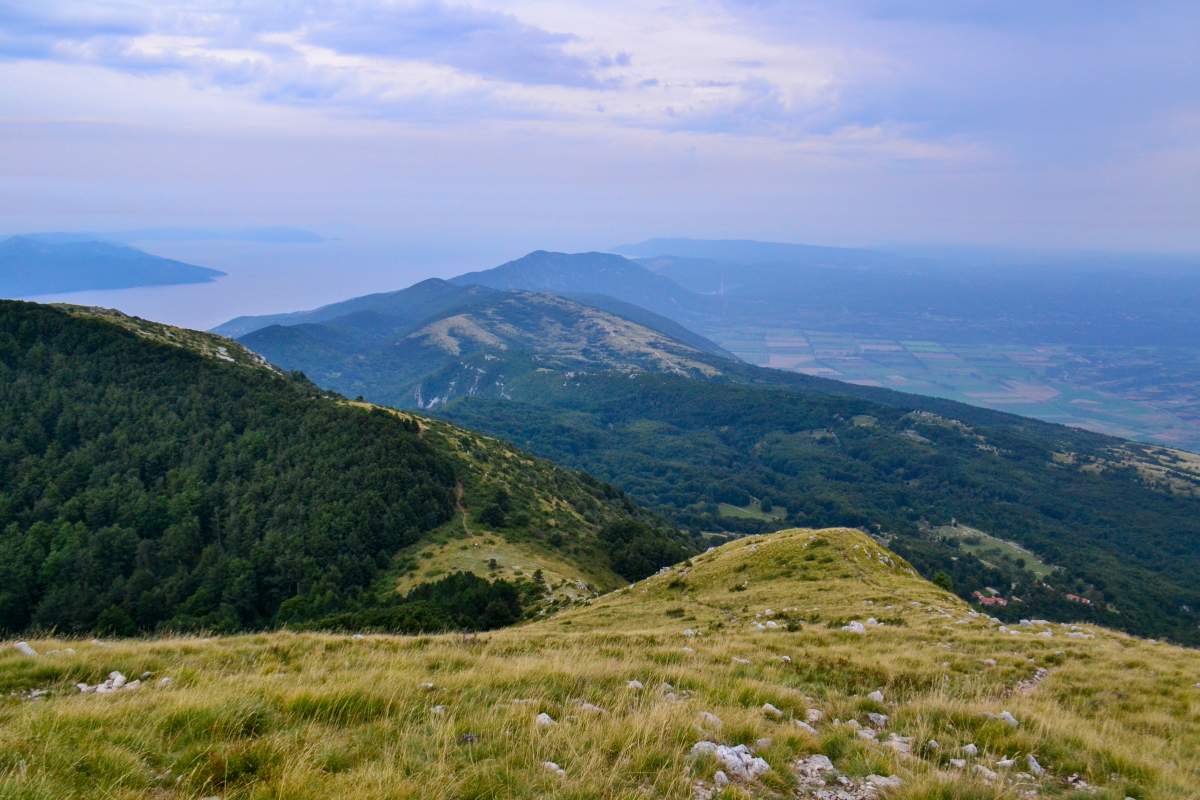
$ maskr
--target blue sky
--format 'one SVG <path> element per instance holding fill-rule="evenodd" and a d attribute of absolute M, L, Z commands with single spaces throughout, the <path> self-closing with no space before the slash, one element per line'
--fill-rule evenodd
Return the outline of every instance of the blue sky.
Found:
<path fill-rule="evenodd" d="M 696 2 L 529 0 L 474 2 L 156 0 L 0 2 L 0 214 L 6 230 L 109 229 L 171 225 L 283 224 L 436 243 L 492 242 L 506 249 L 597 246 L 656 235 L 760 238 L 835 244 L 973 243 L 1039 247 L 1200 251 L 1200 4 L 1192 2 L 960 2 L 711 0 Z"/>

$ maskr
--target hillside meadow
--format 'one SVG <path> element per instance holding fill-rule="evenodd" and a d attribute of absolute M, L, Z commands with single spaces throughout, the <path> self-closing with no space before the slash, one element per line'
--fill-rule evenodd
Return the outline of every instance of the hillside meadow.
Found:
<path fill-rule="evenodd" d="M 789 530 L 737 540 L 627 587 L 529 624 L 481 635 L 397 636 L 277 632 L 215 638 L 189 637 L 140 640 L 31 640 L 35 658 L 5 644 L 0 656 L 0 798 L 329 798 L 867 798 L 1190 798 L 1200 779 L 1200 653 L 1097 628 L 1036 623 L 1004 627 L 920 578 L 907 563 L 855 530 Z M 139 686 L 83 694 L 75 684 L 97 685 L 116 670 Z"/>

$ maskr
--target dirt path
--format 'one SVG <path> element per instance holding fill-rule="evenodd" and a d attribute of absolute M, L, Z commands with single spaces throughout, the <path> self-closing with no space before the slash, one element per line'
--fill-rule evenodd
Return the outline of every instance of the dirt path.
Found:
<path fill-rule="evenodd" d="M 468 537 L 473 536 L 468 524 L 468 513 L 464 504 L 463 499 L 465 492 L 464 487 L 461 481 L 456 481 L 455 490 L 455 506 L 461 517 L 464 534 Z"/>

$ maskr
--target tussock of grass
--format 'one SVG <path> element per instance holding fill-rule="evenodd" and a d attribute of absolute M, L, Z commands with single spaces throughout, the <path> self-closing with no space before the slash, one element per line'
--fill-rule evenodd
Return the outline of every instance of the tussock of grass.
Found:
<path fill-rule="evenodd" d="M 855 531 L 794 531 L 736 541 L 662 574 L 541 622 L 482 636 L 363 637 L 287 633 L 103 643 L 35 641 L 40 652 L 72 646 L 77 655 L 25 657 L 8 648 L 0 652 L 0 795 L 4 798 L 412 798 L 691 798 L 695 780 L 710 780 L 717 764 L 687 755 L 697 740 L 753 745 L 766 736 L 773 741 L 758 751 L 773 767 L 756 785 L 729 788 L 718 797 L 792 797 L 798 788 L 788 765 L 798 757 L 824 752 L 847 776 L 898 775 L 904 783 L 889 799 L 993 800 L 1019 797 L 1013 784 L 989 784 L 951 766 L 962 744 L 975 743 L 987 756 L 982 763 L 1034 753 L 1049 773 L 1037 786 L 1042 797 L 1191 798 L 1200 777 L 1200 653 L 1091 628 L 1092 639 L 1067 638 L 1065 627 L 1052 625 L 1053 637 L 1006 633 L 914 574 L 904 562 Z M 873 711 L 889 714 L 888 730 L 913 738 L 913 756 L 859 738 L 846 721 Z M 94 682 L 112 670 L 156 673 L 140 690 L 108 696 L 78 695 L 75 680 Z M 823 620 L 902 619 L 853 635 Z M 793 725 L 810 707 L 825 713 L 815 736 Z M 1073 794 L 1063 780 L 1076 772 L 1100 791 Z M 754 629 L 768 608 L 794 628 Z M 49 687 L 51 696 L 31 703 L 7 692 Z M 1014 690 L 1040 666 L 1050 671 L 1033 691 Z M 1007 709 L 1021 721 L 1016 729 L 988 716 Z M 836 570 L 806 557 L 814 551 L 830 555 Z M 558 721 L 545 729 L 534 724 L 540 711 Z M 721 718 L 719 728 L 701 722 L 701 710 Z M 762 713 L 766 702 L 785 712 L 780 720 Z M 547 760 L 562 766 L 565 778 L 541 766 Z M 804 576 L 781 579 L 781 564 Z M 175 680 L 168 689 L 154 686 L 164 674 Z M 879 688 L 884 703 L 866 698 Z M 727 592 L 739 580 L 746 591 Z"/>

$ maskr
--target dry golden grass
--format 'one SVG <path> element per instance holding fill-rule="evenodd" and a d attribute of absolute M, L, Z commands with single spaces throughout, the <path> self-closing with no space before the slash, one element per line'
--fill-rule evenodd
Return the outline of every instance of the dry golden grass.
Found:
<path fill-rule="evenodd" d="M 918 577 L 899 559 L 856 531 L 791 531 L 736 541 L 665 573 L 543 621 L 483 636 L 363 637 L 289 633 L 102 643 L 35 641 L 37 659 L 6 648 L 0 656 L 0 692 L 48 688 L 52 694 L 35 702 L 10 697 L 0 702 L 0 798 L 510 798 L 691 798 L 696 780 L 710 782 L 716 763 L 688 756 L 698 740 L 749 744 L 770 737 L 758 750 L 773 768 L 758 782 L 728 787 L 724 797 L 792 797 L 799 791 L 789 765 L 798 757 L 821 752 L 848 776 L 897 775 L 903 782 L 888 798 L 1004 798 L 1036 789 L 1040 796 L 1110 798 L 1195 798 L 1200 775 L 1200 653 L 1097 629 L 1070 638 L 1064 626 L 1019 626 L 1010 634 Z M 980 764 L 1034 752 L 1048 774 L 1025 786 L 1011 776 L 990 783 L 950 764 L 968 741 L 981 749 Z M 836 719 L 865 721 L 870 710 L 890 714 L 887 730 L 912 738 L 912 756 L 864 739 Z M 76 681 L 97 682 L 111 670 L 154 676 L 138 691 L 82 696 L 72 688 Z M 814 735 L 793 724 L 811 707 L 825 712 Z M 882 623 L 858 634 L 841 630 L 842 623 L 874 617 Z M 1072 773 L 1098 789 L 1085 793 L 1065 785 Z M 988 716 L 1004 709 L 1021 721 L 1015 728 Z M 1016 688 L 1041 668 L 1045 679 L 1026 692 Z M 779 628 L 757 631 L 769 607 Z M 723 720 L 716 730 L 699 720 L 704 710 Z M 761 711 L 768 701 L 784 713 L 774 720 Z M 557 721 L 546 728 L 534 723 L 542 711 Z M 561 777 L 542 765 L 548 760 L 564 768 Z M 174 679 L 168 688 L 154 686 L 162 675 Z M 69 646 L 76 654 L 45 654 Z M 883 703 L 866 697 L 879 688 Z"/>

